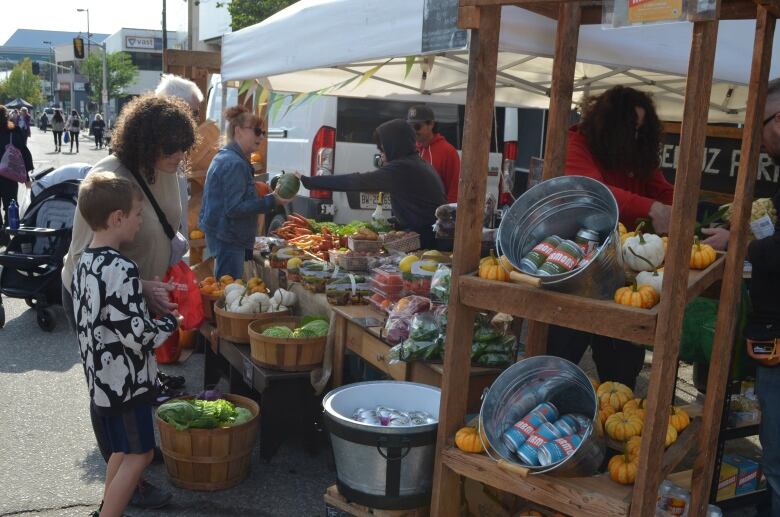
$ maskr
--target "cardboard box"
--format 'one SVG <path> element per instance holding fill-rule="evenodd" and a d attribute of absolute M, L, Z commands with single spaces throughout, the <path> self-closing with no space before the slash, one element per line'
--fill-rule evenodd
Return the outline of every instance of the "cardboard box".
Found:
<path fill-rule="evenodd" d="M 758 490 L 759 472 L 759 463 L 753 460 L 739 455 L 724 455 L 724 462 L 736 467 L 738 471 L 735 494 L 740 495 Z"/>
<path fill-rule="evenodd" d="M 736 493 L 736 486 L 739 470 L 736 466 L 731 465 L 724 460 L 722 464 L 719 476 L 718 489 L 716 497 L 716 501 L 720 501 L 734 497 Z"/>

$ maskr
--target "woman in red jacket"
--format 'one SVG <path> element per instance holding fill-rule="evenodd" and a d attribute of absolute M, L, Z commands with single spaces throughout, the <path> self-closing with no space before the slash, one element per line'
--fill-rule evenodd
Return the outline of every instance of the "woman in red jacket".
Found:
<path fill-rule="evenodd" d="M 628 87 L 616 86 L 596 97 L 591 97 L 584 102 L 581 123 L 569 130 L 565 171 L 567 175 L 587 176 L 605 183 L 613 193 L 618 203 L 620 221 L 628 228 L 634 228 L 637 219 L 646 218 L 652 221 L 656 232 L 668 233 L 674 186 L 666 180 L 659 167 L 662 126 L 652 100 L 648 94 Z"/>

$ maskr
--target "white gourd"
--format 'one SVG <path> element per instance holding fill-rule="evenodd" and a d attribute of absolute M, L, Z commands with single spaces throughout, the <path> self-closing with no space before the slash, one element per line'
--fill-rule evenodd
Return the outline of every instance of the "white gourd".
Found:
<path fill-rule="evenodd" d="M 627 238 L 622 247 L 624 262 L 631 269 L 635 271 L 651 271 L 659 267 L 663 264 L 665 252 L 662 238 L 657 235 L 640 233 L 640 234 Z M 648 261 L 642 260 L 642 257 Z"/>
<path fill-rule="evenodd" d="M 285 289 L 280 289 L 276 292 L 281 292 L 280 297 L 280 304 L 288 307 L 293 306 L 297 302 L 297 298 L 295 294 Z"/>
<path fill-rule="evenodd" d="M 236 302 L 240 299 L 242 292 L 234 289 L 229 292 L 225 295 L 225 304 L 229 311 L 229 309 L 238 303 Z"/>
<path fill-rule="evenodd" d="M 286 311 L 289 309 L 287 306 L 283 305 L 279 305 L 278 308 L 278 310 L 279 312 Z"/>
<path fill-rule="evenodd" d="M 270 307 L 271 303 L 270 299 L 267 294 L 261 293 L 254 293 L 248 298 L 258 304 L 260 310 L 257 312 L 267 312 Z"/>
<path fill-rule="evenodd" d="M 232 283 L 234 284 L 232 284 L 227 285 L 224 289 L 225 295 L 226 295 L 234 291 L 238 291 L 240 293 L 244 291 L 245 287 L 239 284 Z"/>
<path fill-rule="evenodd" d="M 277 289 L 277 290 L 273 295 L 271 298 L 271 303 L 273 304 L 280 305 L 282 302 L 282 292 L 281 294 L 282 289 Z"/>
<path fill-rule="evenodd" d="M 636 277 L 636 281 L 638 285 L 646 284 L 652 286 L 655 290 L 660 300 L 660 298 L 663 280 L 663 272 L 644 271 L 639 273 Z"/>

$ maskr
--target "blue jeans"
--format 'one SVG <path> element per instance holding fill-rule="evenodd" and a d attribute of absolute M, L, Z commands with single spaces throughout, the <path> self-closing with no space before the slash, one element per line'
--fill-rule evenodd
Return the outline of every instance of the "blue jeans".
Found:
<path fill-rule="evenodd" d="M 757 366 L 757 377 L 755 389 L 761 409 L 760 440 L 762 448 L 762 465 L 764 474 L 767 478 L 772 500 L 772 515 L 780 515 L 780 366 L 770 367 Z"/>
<path fill-rule="evenodd" d="M 243 274 L 243 269 L 246 256 L 246 251 L 243 247 L 227 243 L 217 238 L 210 238 L 207 234 L 206 239 L 208 248 L 215 258 L 215 277 L 219 278 L 224 275 L 230 275 L 235 279 L 242 278 Z"/>

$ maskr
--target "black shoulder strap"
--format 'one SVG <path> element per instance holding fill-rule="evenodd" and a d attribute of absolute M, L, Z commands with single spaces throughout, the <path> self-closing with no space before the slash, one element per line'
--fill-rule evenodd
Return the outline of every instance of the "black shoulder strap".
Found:
<path fill-rule="evenodd" d="M 169 239 L 173 239 L 175 237 L 176 233 L 168 222 L 166 217 L 149 188 L 147 182 L 135 171 L 131 171 L 131 172 L 149 200 L 154 209 L 163 228 L 165 233 Z"/>

